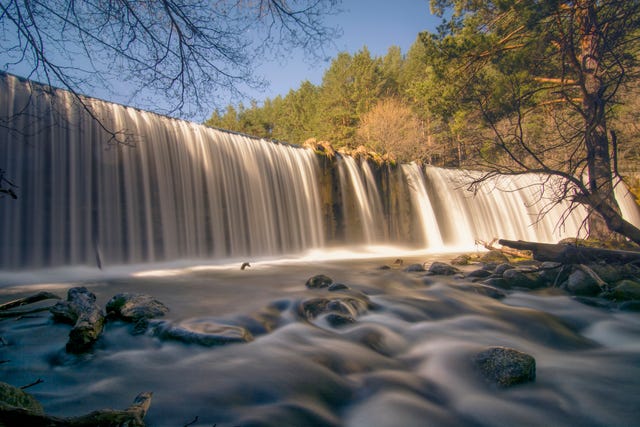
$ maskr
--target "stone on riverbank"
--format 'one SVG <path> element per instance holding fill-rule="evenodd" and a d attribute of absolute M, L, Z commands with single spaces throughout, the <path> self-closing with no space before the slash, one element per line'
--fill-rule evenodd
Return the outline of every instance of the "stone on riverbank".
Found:
<path fill-rule="evenodd" d="M 569 276 L 565 285 L 567 290 L 574 295 L 585 296 L 596 296 L 601 292 L 601 288 L 594 279 L 590 275 L 579 269 L 575 269 Z"/>
<path fill-rule="evenodd" d="M 0 381 L 0 411 L 5 405 L 10 407 L 23 409 L 35 413 L 40 414 L 44 413 L 42 405 L 32 396 L 21 389 Z"/>
<path fill-rule="evenodd" d="M 478 368 L 483 377 L 492 384 L 503 387 L 507 387 L 536 380 L 536 363 L 534 358 L 527 354 L 511 348 L 503 347 L 490 347 L 480 352 L 474 356 L 473 361 Z"/>
<path fill-rule="evenodd" d="M 482 255 L 479 261 L 484 264 L 493 263 L 498 264 L 508 263 L 509 259 L 501 252 L 497 250 L 492 250 Z"/>
<path fill-rule="evenodd" d="M 640 300 L 640 283 L 635 281 L 626 279 L 618 282 L 610 294 L 611 298 L 619 301 Z"/>

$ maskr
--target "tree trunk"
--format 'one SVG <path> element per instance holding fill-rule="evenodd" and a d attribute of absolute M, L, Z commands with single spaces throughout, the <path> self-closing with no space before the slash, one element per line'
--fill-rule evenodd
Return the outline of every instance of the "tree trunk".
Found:
<path fill-rule="evenodd" d="M 605 106 L 605 90 L 602 73 L 605 68 L 601 66 L 601 62 L 605 47 L 605 43 L 596 12 L 596 0 L 579 0 L 576 5 L 576 17 L 579 24 L 579 65 L 580 85 L 582 92 L 582 106 L 585 130 L 585 143 L 587 154 L 588 189 L 590 194 L 587 201 L 594 211 L 589 216 L 589 236 L 604 239 L 610 238 L 610 234 L 606 228 L 619 233 L 625 231 L 628 227 L 623 226 L 621 212 L 614 193 L 611 158 L 609 151 L 610 146 L 608 137 Z M 627 236 L 638 243 L 637 237 Z"/>

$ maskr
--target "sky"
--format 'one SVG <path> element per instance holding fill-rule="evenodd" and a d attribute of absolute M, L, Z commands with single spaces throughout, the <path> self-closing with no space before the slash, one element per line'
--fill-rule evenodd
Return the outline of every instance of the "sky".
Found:
<path fill-rule="evenodd" d="M 335 58 L 339 52 L 347 52 L 354 54 L 366 46 L 374 57 L 384 56 L 392 45 L 399 46 L 405 55 L 414 42 L 419 32 L 426 31 L 434 32 L 441 19 L 429 13 L 429 0 L 343 0 L 341 8 L 343 12 L 327 19 L 328 24 L 339 26 L 344 34 L 335 41 L 335 46 L 327 51 L 331 59 Z M 274 62 L 265 64 L 255 71 L 261 75 L 270 83 L 268 88 L 262 92 L 252 91 L 248 95 L 259 102 L 265 99 L 287 94 L 292 89 L 297 89 L 303 81 L 307 80 L 316 85 L 320 84 L 324 73 L 329 66 L 331 61 L 312 63 L 305 61 L 301 53 L 297 53 L 284 63 Z"/>

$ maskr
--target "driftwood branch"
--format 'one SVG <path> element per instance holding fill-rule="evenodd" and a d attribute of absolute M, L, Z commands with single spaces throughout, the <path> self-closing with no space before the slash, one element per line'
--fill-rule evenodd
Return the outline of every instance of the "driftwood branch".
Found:
<path fill-rule="evenodd" d="M 502 247 L 496 247 L 495 244 L 499 239 L 495 238 L 490 242 L 486 242 L 482 240 L 476 239 L 474 243 L 482 245 L 486 249 L 492 251 L 498 251 L 506 255 L 516 257 L 523 258 L 527 258 L 531 257 L 531 252 L 522 250 L 518 250 L 504 246 Z"/>
<path fill-rule="evenodd" d="M 105 409 L 92 412 L 83 416 L 63 418 L 47 415 L 38 411 L 13 406 L 0 401 L 0 425 L 13 426 L 48 427 L 119 427 L 123 426 L 132 427 L 145 427 L 144 418 L 151 404 L 152 392 L 145 392 L 139 394 L 134 400 L 133 404 L 124 410 Z"/>
<path fill-rule="evenodd" d="M 501 239 L 497 242 L 502 245 L 521 250 L 529 250 L 532 252 L 534 259 L 541 261 L 553 261 L 565 264 L 581 264 L 596 261 L 603 261 L 615 263 L 626 263 L 640 260 L 640 252 L 617 250 L 579 246 L 568 244 L 551 244 L 522 241 L 516 241 Z"/>
<path fill-rule="evenodd" d="M 60 299 L 60 297 L 56 295 L 49 292 L 39 292 L 39 293 L 26 297 L 0 304 L 0 309 L 2 311 L 18 307 L 49 299 Z"/>
<path fill-rule="evenodd" d="M 95 295 L 84 287 L 69 288 L 67 301 L 63 301 L 58 303 L 50 309 L 56 321 L 73 324 L 74 325 L 69 335 L 69 340 L 66 346 L 67 351 L 73 353 L 81 353 L 87 351 L 99 337 L 102 332 L 105 320 L 104 314 L 101 308 L 97 305 Z"/>

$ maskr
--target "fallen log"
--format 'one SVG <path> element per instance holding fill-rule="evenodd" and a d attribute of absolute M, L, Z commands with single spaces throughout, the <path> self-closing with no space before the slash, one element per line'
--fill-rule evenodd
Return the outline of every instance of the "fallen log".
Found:
<path fill-rule="evenodd" d="M 528 250 L 532 252 L 533 258 L 539 261 L 552 261 L 567 264 L 581 264 L 596 261 L 601 261 L 617 263 L 627 263 L 636 261 L 640 261 L 640 252 L 588 247 L 569 244 L 552 244 L 533 242 L 501 239 L 497 242 L 502 245 L 521 250 Z"/>
<path fill-rule="evenodd" d="M 105 320 L 105 316 L 101 308 L 97 305 L 95 295 L 84 287 L 77 287 L 69 289 L 68 294 L 67 301 L 62 301 L 51 307 L 50 312 L 53 314 L 54 320 L 74 325 L 69 334 L 69 340 L 66 346 L 67 351 L 71 353 L 81 353 L 87 351 L 99 337 L 102 332 Z"/>

